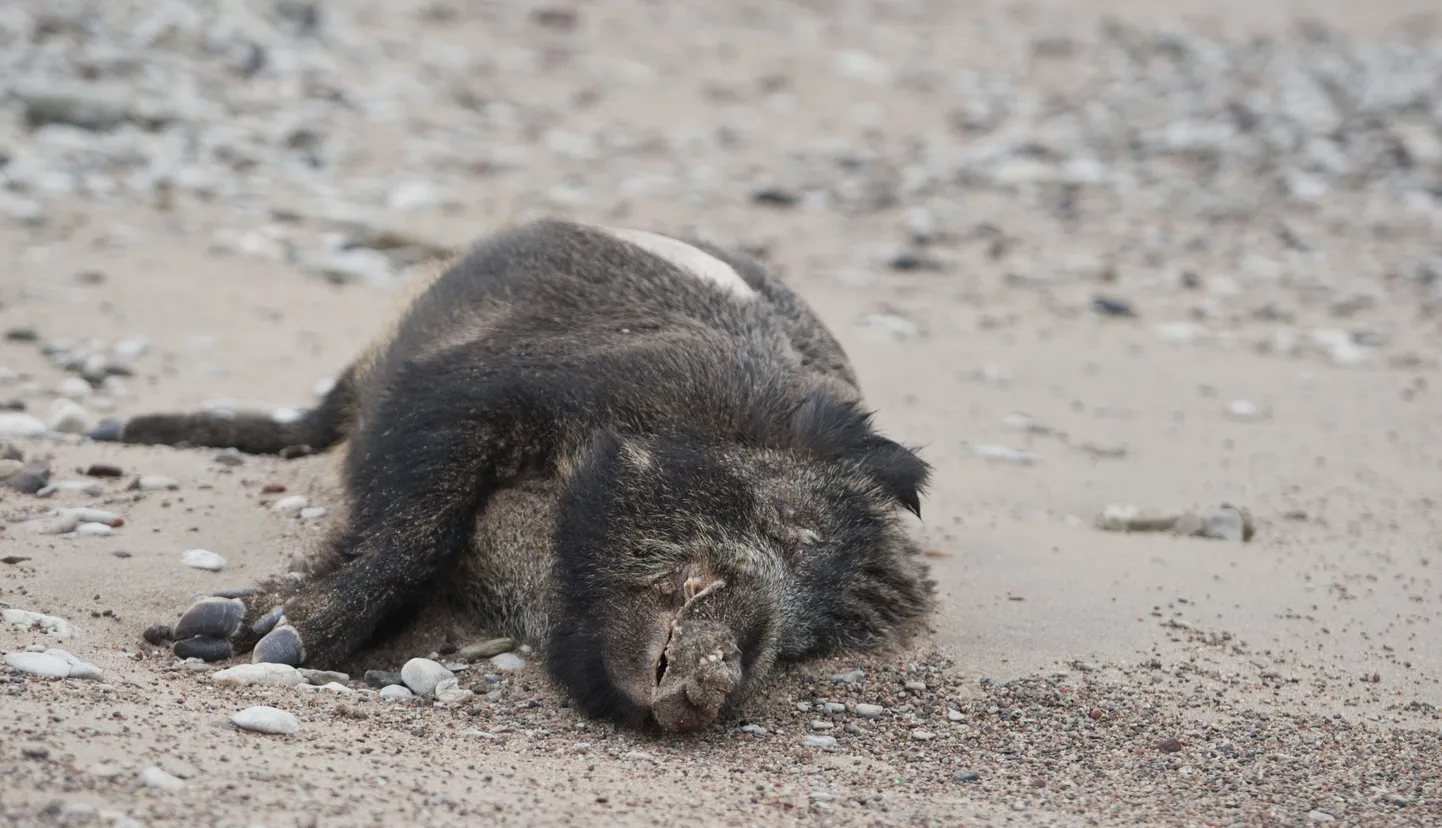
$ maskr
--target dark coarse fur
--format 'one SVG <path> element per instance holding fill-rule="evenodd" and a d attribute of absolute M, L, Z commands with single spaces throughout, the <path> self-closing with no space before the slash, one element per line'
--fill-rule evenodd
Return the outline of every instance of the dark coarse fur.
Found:
<path fill-rule="evenodd" d="M 740 300 L 655 253 L 597 228 L 550 220 L 523 224 L 487 238 L 423 286 L 394 327 L 348 368 L 321 405 L 290 424 L 252 415 L 154 414 L 137 417 L 110 435 L 126 442 L 235 448 L 256 454 L 344 446 L 343 475 L 347 514 L 305 579 L 275 578 L 245 599 L 245 623 L 238 628 L 195 612 L 196 642 L 224 639 L 257 658 L 327 668 L 350 656 L 439 590 L 461 599 L 487 626 L 543 647 L 548 671 L 587 715 L 688 732 L 736 710 L 779 663 L 895 645 L 913 634 L 932 605 L 933 585 L 901 519 L 903 510 L 918 514 L 929 468 L 913 451 L 875 432 L 844 351 L 802 300 L 755 262 L 701 243 L 691 243 L 730 265 L 758 295 Z"/>

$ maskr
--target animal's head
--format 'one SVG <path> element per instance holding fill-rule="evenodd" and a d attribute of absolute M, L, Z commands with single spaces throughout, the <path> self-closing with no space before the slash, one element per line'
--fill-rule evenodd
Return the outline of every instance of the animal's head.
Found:
<path fill-rule="evenodd" d="M 917 511 L 929 468 L 908 449 L 871 433 L 865 418 L 849 407 L 816 401 L 797 413 L 789 442 L 769 448 L 694 436 L 637 439 L 603 435 L 574 469 L 558 517 L 555 539 L 559 596 L 547 658 L 549 669 L 586 714 L 678 732 L 698 731 L 740 706 L 767 677 L 778 658 L 822 654 L 842 646 L 875 644 L 895 634 L 929 606 L 931 592 L 897 512 Z"/>

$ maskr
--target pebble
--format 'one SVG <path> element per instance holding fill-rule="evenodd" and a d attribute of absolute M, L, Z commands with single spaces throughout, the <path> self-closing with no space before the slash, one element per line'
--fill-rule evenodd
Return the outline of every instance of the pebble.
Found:
<path fill-rule="evenodd" d="M 920 741 L 928 741 L 936 737 L 933 732 L 921 729 L 910 731 L 910 736 L 913 740 Z"/>
<path fill-rule="evenodd" d="M 515 648 L 515 640 L 503 637 L 483 641 L 464 646 L 457 653 L 458 657 L 466 661 L 475 661 L 485 658 L 490 658 L 510 651 Z"/>
<path fill-rule="evenodd" d="M 179 483 L 174 479 L 169 477 L 158 475 L 143 475 L 136 480 L 135 488 L 144 491 L 150 491 L 179 490 Z"/>
<path fill-rule="evenodd" d="M 829 715 L 834 715 L 841 714 L 846 712 L 846 708 L 844 704 L 832 702 L 828 702 L 823 705 L 822 712 Z"/>
<path fill-rule="evenodd" d="M 494 656 L 490 659 L 490 663 L 494 668 L 503 672 L 509 672 L 523 669 L 526 663 L 522 657 L 514 653 L 506 652 Z"/>
<path fill-rule="evenodd" d="M 75 631 L 73 626 L 63 618 L 12 608 L 0 610 L 0 615 L 7 625 L 23 629 L 36 628 L 57 638 L 67 638 L 73 635 Z"/>
<path fill-rule="evenodd" d="M 5 664 L 11 668 L 27 674 L 43 678 L 51 678 L 62 679 L 69 676 L 71 668 L 69 664 L 65 659 L 42 653 L 20 652 L 6 654 L 4 658 Z"/>
<path fill-rule="evenodd" d="M 825 735 L 809 734 L 804 737 L 803 742 L 804 746 L 809 747 L 824 749 L 835 747 L 838 743 L 836 737 Z"/>
<path fill-rule="evenodd" d="M 217 683 L 244 686 L 250 685 L 273 686 L 295 686 L 307 683 L 306 679 L 296 668 L 289 665 L 273 663 L 250 663 L 241 664 L 212 673 L 212 681 Z"/>
<path fill-rule="evenodd" d="M 46 434 L 49 430 L 45 422 L 31 415 L 17 412 L 0 411 L 0 437 L 33 437 Z"/>
<path fill-rule="evenodd" d="M 396 684 L 389 684 L 381 687 L 379 691 L 379 696 L 386 698 L 411 698 L 415 696 L 409 688 L 402 684 Z"/>
<path fill-rule="evenodd" d="M 455 678 L 453 673 L 437 662 L 424 658 L 411 658 L 402 668 L 400 673 L 403 683 L 418 696 L 432 696 L 441 681 Z"/>
<path fill-rule="evenodd" d="M 1249 401 L 1239 399 L 1229 402 L 1226 408 L 1227 416 L 1231 419 L 1242 422 L 1250 422 L 1262 419 L 1263 414 L 1260 408 Z"/>
<path fill-rule="evenodd" d="M 48 462 L 41 460 L 36 460 L 25 464 L 21 469 L 4 478 L 4 484 L 9 488 L 25 494 L 37 494 L 48 485 L 50 474 L 50 468 Z"/>
<path fill-rule="evenodd" d="M 333 683 L 347 684 L 350 679 L 348 674 L 332 671 L 325 671 L 302 668 L 298 668 L 298 672 L 310 685 L 321 686 Z"/>
<path fill-rule="evenodd" d="M 245 464 L 245 459 L 239 450 L 232 447 L 223 450 L 214 456 L 213 462 L 224 466 L 235 467 Z"/>
<path fill-rule="evenodd" d="M 75 533 L 80 536 L 107 536 L 112 534 L 114 530 L 110 525 L 98 522 L 86 522 L 79 525 L 75 528 Z"/>
<path fill-rule="evenodd" d="M 837 682 L 845 684 L 855 684 L 863 680 L 865 676 L 864 671 L 857 669 L 850 671 L 830 676 L 831 680 Z"/>
<path fill-rule="evenodd" d="M 142 786 L 173 793 L 179 792 L 185 788 L 185 782 L 157 767 L 153 766 L 145 769 L 139 774 L 139 781 Z"/>
<path fill-rule="evenodd" d="M 438 701 L 447 704 L 454 704 L 461 703 L 469 699 L 474 695 L 471 690 L 460 687 L 458 679 L 442 679 L 435 687 L 434 694 Z"/>
<path fill-rule="evenodd" d="M 198 569 L 218 572 L 226 566 L 226 559 L 217 553 L 203 549 L 192 549 L 184 552 L 182 556 L 182 563 L 187 566 Z"/>
<path fill-rule="evenodd" d="M 366 684 L 374 688 L 383 688 L 389 686 L 404 686 L 400 672 L 395 672 L 376 670 L 369 670 L 362 676 Z"/>
<path fill-rule="evenodd" d="M 855 707 L 855 714 L 866 719 L 874 719 L 878 718 L 884 714 L 885 710 L 884 706 L 868 703 L 858 703 Z"/>
<path fill-rule="evenodd" d="M 953 774 L 953 780 L 957 782 L 967 783 L 980 781 L 981 777 L 979 773 L 972 771 L 958 771 Z"/>
<path fill-rule="evenodd" d="M 119 514 L 105 510 L 85 507 L 56 508 L 50 512 L 50 516 L 73 516 L 83 522 L 101 523 L 110 526 L 118 525 L 124 521 Z"/>
<path fill-rule="evenodd" d="M 905 688 L 912 692 L 925 692 L 927 688 L 926 682 L 913 680 L 905 683 Z"/>
<path fill-rule="evenodd" d="M 25 465 L 22 461 L 14 459 L 0 459 L 0 480 L 3 480 L 21 471 Z"/>
<path fill-rule="evenodd" d="M 1033 465 L 1041 459 L 1038 454 L 1005 446 L 992 444 L 981 444 L 973 447 L 977 455 L 987 460 L 1025 466 Z"/>
<path fill-rule="evenodd" d="M 80 524 L 80 520 L 77 516 L 67 514 L 49 518 L 44 518 L 26 521 L 20 525 L 28 532 L 45 535 L 55 535 L 64 534 L 75 531 Z"/>
<path fill-rule="evenodd" d="M 64 398 L 58 398 L 52 402 L 47 414 L 46 424 L 49 430 L 60 433 L 75 434 L 82 434 L 88 431 L 92 426 L 92 417 L 84 408 L 74 401 Z"/>
<path fill-rule="evenodd" d="M 231 717 L 232 723 L 245 730 L 262 733 L 280 735 L 294 734 L 300 730 L 300 723 L 294 715 L 274 707 L 261 705 L 251 707 L 236 713 Z"/>
<path fill-rule="evenodd" d="M 299 517 L 303 520 L 313 520 L 325 516 L 328 512 L 327 507 L 308 507 L 300 510 Z"/>
<path fill-rule="evenodd" d="M 755 736 L 763 736 L 767 735 L 767 730 L 761 726 L 753 723 L 749 723 L 739 728 L 743 732 Z"/>
<path fill-rule="evenodd" d="M 271 507 L 272 510 L 278 513 L 286 515 L 292 515 L 297 514 L 306 507 L 308 501 L 306 497 L 298 495 L 293 495 L 281 499 L 275 502 Z"/>

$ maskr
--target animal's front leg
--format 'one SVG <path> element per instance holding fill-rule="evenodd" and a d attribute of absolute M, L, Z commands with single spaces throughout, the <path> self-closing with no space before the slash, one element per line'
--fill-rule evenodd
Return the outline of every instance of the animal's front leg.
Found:
<path fill-rule="evenodd" d="M 514 468 L 517 456 L 534 444 L 521 427 L 508 428 L 515 407 L 463 378 L 419 369 L 391 392 L 389 401 L 353 439 L 347 458 L 346 476 L 351 500 L 347 527 L 332 541 L 340 566 L 299 586 L 287 601 L 275 626 L 255 645 L 253 660 L 332 668 L 367 644 L 380 628 L 399 612 L 427 598 L 437 578 L 469 549 L 476 515 L 495 488 L 502 469 Z"/>

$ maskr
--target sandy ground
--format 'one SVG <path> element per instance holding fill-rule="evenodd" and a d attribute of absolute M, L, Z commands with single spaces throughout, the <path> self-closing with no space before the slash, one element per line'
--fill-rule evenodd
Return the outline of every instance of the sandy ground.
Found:
<path fill-rule="evenodd" d="M 842 825 L 1442 825 L 1442 602 L 1436 485 L 1442 466 L 1437 323 L 1395 295 L 1366 305 L 1359 324 L 1389 332 L 1387 355 L 1359 365 L 1257 351 L 1276 325 L 1255 309 L 1280 303 L 1301 323 L 1325 324 L 1344 288 L 1301 300 L 1286 286 L 1248 288 L 1223 335 L 1178 343 L 1157 335 L 1157 324 L 1192 320 L 1193 295 L 1155 287 L 1143 262 L 1123 260 L 1119 279 L 1032 283 L 1016 274 L 1043 273 L 1078 254 L 1125 250 L 1149 217 L 1140 209 L 1063 228 L 1003 193 L 985 192 L 956 205 L 960 227 L 1002 226 L 1014 252 L 997 259 L 980 240 L 958 242 L 948 271 L 888 272 L 859 252 L 898 218 L 762 209 L 742 202 L 696 214 L 680 203 L 632 198 L 628 223 L 666 229 L 693 225 L 724 241 L 768 242 L 770 258 L 837 330 L 888 433 L 923 447 L 937 474 L 919 526 L 945 600 L 931 636 L 888 661 L 845 659 L 793 671 L 747 708 L 745 721 L 691 739 L 650 740 L 585 721 L 565 708 L 534 663 L 491 684 L 477 664 L 462 680 L 502 694 L 453 707 L 283 688 L 222 688 L 139 636 L 149 624 L 173 621 L 192 595 L 273 573 L 326 524 L 275 514 L 266 483 L 324 506 L 333 494 L 324 458 L 216 463 L 216 452 L 133 448 L 49 438 L 13 439 L 27 458 L 49 459 L 55 480 L 77 480 L 96 462 L 125 470 L 96 496 L 64 490 L 44 500 L 0 488 L 6 518 L 61 506 L 96 506 L 123 514 L 126 524 L 107 537 L 55 537 L 0 523 L 0 578 L 0 603 L 70 619 L 79 632 L 62 642 L 35 630 L 0 629 L 0 651 L 57 645 L 105 670 L 104 682 L 11 676 L 0 691 L 0 810 L 6 824 L 283 825 L 617 824 Z M 42 415 L 65 374 L 41 353 L 47 340 L 146 336 L 152 346 L 116 403 L 121 414 L 197 406 L 217 396 L 306 405 L 317 382 L 339 370 L 389 314 L 389 288 L 332 285 L 286 266 L 217 254 L 196 233 L 220 208 L 108 211 L 77 200 L 53 202 L 45 229 L 0 223 L 0 330 L 35 329 L 41 342 L 0 341 L 0 401 L 14 396 Z M 882 54 L 914 48 L 954 67 L 987 60 L 991 27 L 1051 32 L 1108 10 L 1149 20 L 1178 12 L 1201 27 L 1265 31 L 1285 24 L 1284 4 L 1230 3 L 1194 8 L 1120 2 L 1071 7 L 988 5 L 984 23 L 968 19 L 967 5 L 927 7 L 866 33 L 858 24 L 840 30 Z M 1116 503 L 1168 510 L 1243 505 L 1257 523 L 1250 543 L 1099 531 L 1092 518 Z M 743 58 L 793 67 L 812 106 L 788 124 L 788 141 L 833 129 L 826 107 L 857 93 L 787 49 L 783 26 L 737 41 Z M 1315 239 L 1336 273 L 1381 273 L 1436 248 L 1436 235 L 1355 233 L 1343 220 Z M 461 238 L 512 219 L 537 180 L 553 185 L 561 171 L 538 169 L 494 183 L 431 228 Z M 616 43 L 674 71 L 692 93 L 716 68 L 682 60 L 691 24 L 673 14 L 652 39 L 633 32 Z M 1290 4 L 1365 33 L 1420 27 L 1426 4 L 1390 3 L 1363 16 L 1351 3 Z M 352 676 L 442 648 L 446 630 L 437 622 L 358 660 Z M 300 717 L 299 734 L 270 737 L 236 730 L 231 713 L 268 703 Z M 658 119 L 667 104 L 635 93 L 586 112 L 586 119 Z M 896 129 L 933 117 L 919 92 L 884 100 Z M 737 176 L 778 163 L 781 151 L 755 147 L 720 168 Z M 229 559 L 221 574 L 182 567 L 180 553 L 201 546 Z M 1115 318 L 1091 310 L 1097 291 L 1127 297 L 1137 316 Z M 178 792 L 141 786 L 140 773 L 155 765 L 185 782 Z M 879 720 L 823 711 L 825 702 L 884 704 Z M 987 460 L 976 446 L 1002 445 L 1034 454 L 1034 463 Z M 177 491 L 128 491 L 140 474 L 175 477 Z M 1192 266 L 1223 270 L 1222 258 L 1192 251 Z M 876 314 L 911 322 L 904 331 L 866 323 Z M 695 96 L 673 111 L 704 125 Z M 1253 419 L 1227 416 L 1239 399 L 1260 411 Z M 808 747 L 806 733 L 835 735 L 835 747 Z M 830 677 L 858 667 L 867 675 L 854 685 Z"/>

